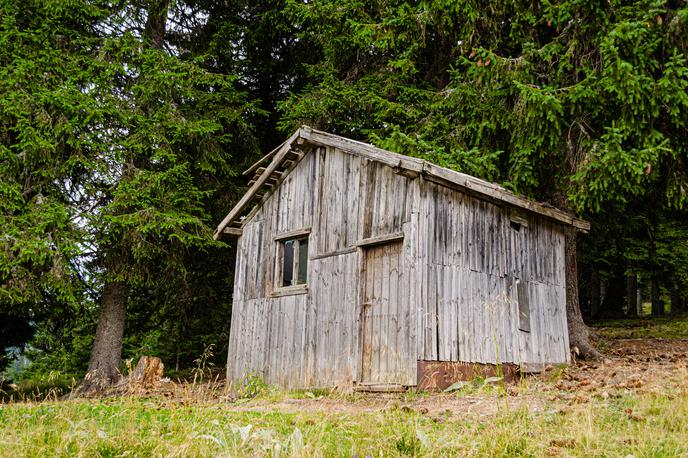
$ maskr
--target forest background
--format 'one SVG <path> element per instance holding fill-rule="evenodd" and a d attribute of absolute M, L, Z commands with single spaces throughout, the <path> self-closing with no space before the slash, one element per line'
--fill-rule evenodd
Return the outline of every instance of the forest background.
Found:
<path fill-rule="evenodd" d="M 241 171 L 303 124 L 421 158 L 498 183 L 518 193 L 573 212 L 593 223 L 590 234 L 577 239 L 579 305 L 586 319 L 684 314 L 688 295 L 688 1 L 369 1 L 51 0 L 1 0 L 0 7 L 0 371 L 13 380 L 79 378 L 103 361 L 153 354 L 162 358 L 171 376 L 185 375 L 201 355 L 220 368 L 224 365 L 231 312 L 233 241 L 213 242 L 212 230 L 246 188 Z M 100 329 L 112 322 L 122 323 L 114 333 Z M 99 366 L 107 379 L 113 367 Z"/>

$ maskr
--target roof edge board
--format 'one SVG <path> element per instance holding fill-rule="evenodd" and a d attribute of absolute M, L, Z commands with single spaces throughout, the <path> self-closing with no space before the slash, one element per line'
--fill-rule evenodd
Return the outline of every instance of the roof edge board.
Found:
<path fill-rule="evenodd" d="M 585 232 L 589 231 L 590 227 L 590 223 L 584 220 L 580 219 L 569 213 L 544 203 L 532 200 L 514 193 L 500 186 L 472 176 L 441 167 L 425 161 L 424 168 L 425 173 L 442 179 L 466 189 L 507 204 L 516 207 L 535 213 L 574 227 Z"/>
<path fill-rule="evenodd" d="M 287 139 L 268 153 L 264 155 L 253 164 L 249 168 L 242 172 L 242 175 L 247 176 L 252 172 L 258 169 L 260 165 L 273 155 L 289 141 L 289 139 Z"/>
<path fill-rule="evenodd" d="M 213 235 L 213 240 L 219 240 L 222 236 L 225 227 L 231 223 L 241 212 L 267 180 L 271 174 L 275 171 L 284 157 L 289 151 L 294 140 L 299 137 L 302 129 L 299 129 L 286 141 L 281 146 L 274 155 L 272 160 L 258 179 L 241 198 L 233 208 L 218 225 Z"/>
<path fill-rule="evenodd" d="M 590 223 L 556 207 L 518 195 L 501 186 L 464 173 L 441 167 L 424 160 L 381 149 L 369 144 L 314 129 L 304 125 L 283 143 L 255 163 L 242 174 L 246 175 L 257 169 L 268 157 L 275 156 L 251 187 L 218 226 L 213 235 L 215 241 L 221 237 L 226 226 L 239 216 L 241 212 L 288 153 L 294 142 L 311 144 L 315 146 L 329 146 L 376 161 L 397 169 L 407 170 L 417 174 L 436 177 L 457 187 L 505 204 L 509 206 L 523 209 L 573 227 L 582 232 L 589 232 Z"/>

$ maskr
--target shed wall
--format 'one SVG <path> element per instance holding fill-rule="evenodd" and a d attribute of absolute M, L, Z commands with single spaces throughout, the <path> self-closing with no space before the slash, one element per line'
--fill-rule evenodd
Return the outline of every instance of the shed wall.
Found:
<path fill-rule="evenodd" d="M 357 377 L 360 364 L 360 292 L 362 250 L 356 244 L 363 239 L 402 232 L 408 224 L 417 187 L 412 180 L 394 173 L 394 169 L 362 157 L 323 147 L 308 153 L 282 183 L 244 223 L 243 234 L 238 240 L 232 317 L 228 362 L 228 379 L 238 381 L 247 374 L 261 375 L 267 382 L 289 387 L 306 387 L 348 385 Z M 310 227 L 308 275 L 308 293 L 271 298 L 275 284 L 276 236 L 283 232 Z M 404 355 L 408 362 L 407 382 L 415 384 L 415 354 Z M 411 249 L 405 238 L 402 250 L 405 271 L 412 260 L 406 253 Z M 404 295 L 399 308 L 411 308 L 409 295 Z M 415 342 L 412 330 L 403 330 Z"/>
<path fill-rule="evenodd" d="M 437 361 L 458 361 L 488 363 L 540 364 L 565 362 L 569 361 L 565 300 L 564 235 L 562 227 L 538 216 L 527 215 L 527 224 L 516 230 L 510 226 L 512 210 L 424 180 L 421 185 L 418 232 L 418 258 L 421 269 L 418 275 L 421 308 L 419 312 L 417 349 L 418 359 Z M 529 301 L 531 332 L 519 331 L 517 281 L 525 284 Z"/>
<path fill-rule="evenodd" d="M 229 344 L 228 379 L 237 382 L 250 373 L 262 376 L 266 382 L 288 387 L 345 386 L 360 378 L 361 352 L 361 319 L 363 256 L 359 241 L 388 234 L 403 233 L 400 291 L 397 311 L 410 314 L 404 328 L 388 335 L 408 335 L 408 354 L 398 356 L 406 362 L 406 384 L 416 384 L 416 360 L 494 363 L 507 362 L 535 364 L 565 362 L 569 359 L 565 306 L 564 247 L 563 227 L 531 214 L 527 225 L 516 232 L 510 225 L 510 209 L 419 178 L 413 179 L 397 174 L 394 169 L 361 156 L 322 146 L 305 155 L 284 180 L 244 222 L 243 234 L 238 240 L 232 319 Z M 272 298 L 275 280 L 276 236 L 284 232 L 311 227 L 309 244 L 308 289 L 306 293 Z M 525 283 L 530 301 L 531 333 L 519 331 L 517 281 Z"/>

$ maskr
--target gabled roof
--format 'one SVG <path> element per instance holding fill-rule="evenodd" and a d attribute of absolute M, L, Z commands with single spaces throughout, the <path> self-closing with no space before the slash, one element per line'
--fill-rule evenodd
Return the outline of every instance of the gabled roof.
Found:
<path fill-rule="evenodd" d="M 438 166 L 427 161 L 387 151 L 368 144 L 313 129 L 304 125 L 283 143 L 262 158 L 245 171 L 244 175 L 254 174 L 249 184 L 249 189 L 218 226 L 213 237 L 217 240 L 224 234 L 240 235 L 244 220 L 282 181 L 306 153 L 309 146 L 329 146 L 390 166 L 401 174 L 411 177 L 423 176 L 427 179 L 478 197 L 537 214 L 584 232 L 590 230 L 590 223 L 545 203 L 534 201 L 522 196 L 517 195 L 500 186 L 469 175 Z"/>

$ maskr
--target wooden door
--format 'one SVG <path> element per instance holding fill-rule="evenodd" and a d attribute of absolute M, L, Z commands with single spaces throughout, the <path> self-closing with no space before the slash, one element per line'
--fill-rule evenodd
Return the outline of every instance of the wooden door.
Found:
<path fill-rule="evenodd" d="M 404 287 L 401 251 L 402 241 L 388 243 L 364 248 L 364 270 L 362 318 L 362 362 L 361 366 L 362 384 L 382 384 L 411 385 L 409 366 L 409 353 L 411 346 L 409 341 L 410 319 L 408 288 Z"/>

